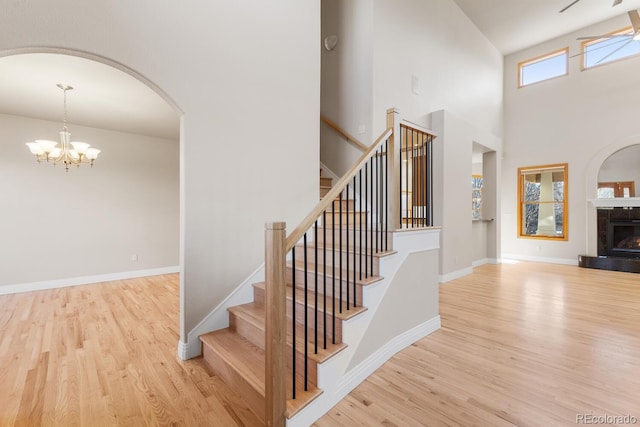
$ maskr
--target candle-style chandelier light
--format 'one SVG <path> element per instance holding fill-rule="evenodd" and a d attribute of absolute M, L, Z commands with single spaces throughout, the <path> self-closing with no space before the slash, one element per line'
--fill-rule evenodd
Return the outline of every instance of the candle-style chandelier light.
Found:
<path fill-rule="evenodd" d="M 67 91 L 72 90 L 72 86 L 61 84 L 56 85 L 63 91 L 64 101 L 63 129 L 60 133 L 60 148 L 57 141 L 41 139 L 26 143 L 30 150 L 36 157 L 38 163 L 45 159 L 48 162 L 52 162 L 54 166 L 58 163 L 64 163 L 66 172 L 72 164 L 79 167 L 81 163 L 88 163 L 92 166 L 100 151 L 95 148 L 91 148 L 89 143 L 81 142 L 70 142 L 71 135 L 67 127 Z"/>

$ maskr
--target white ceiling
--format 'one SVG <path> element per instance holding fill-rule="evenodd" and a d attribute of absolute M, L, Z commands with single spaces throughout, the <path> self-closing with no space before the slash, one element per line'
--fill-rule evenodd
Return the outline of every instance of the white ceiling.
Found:
<path fill-rule="evenodd" d="M 179 116 L 168 103 L 150 88 L 135 78 L 115 68 L 95 61 L 68 55 L 41 53 L 31 53 L 0 57 L 0 113 L 30 117 L 61 122 L 63 115 L 63 91 L 55 85 L 59 83 L 70 85 L 75 88 L 67 93 L 68 123 L 80 125 L 172 139 L 179 139 Z"/>
<path fill-rule="evenodd" d="M 640 9 L 640 0 L 624 0 L 620 5 L 612 7 L 613 0 L 582 0 L 563 13 L 558 13 L 561 9 L 570 4 L 573 0 L 454 0 L 463 11 L 500 52 L 506 55 L 605 20 L 619 15 L 623 15 L 628 11 L 634 9 Z"/>

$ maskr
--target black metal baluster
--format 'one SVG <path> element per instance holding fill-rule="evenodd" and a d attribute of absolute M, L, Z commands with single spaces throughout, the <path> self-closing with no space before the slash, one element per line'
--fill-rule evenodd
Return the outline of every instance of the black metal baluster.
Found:
<path fill-rule="evenodd" d="M 388 252 L 388 180 L 388 160 L 389 156 L 388 149 L 388 138 L 385 142 L 385 158 L 384 162 L 385 168 L 385 209 L 384 207 L 385 213 L 385 235 L 384 233 L 385 239 L 384 250 Z"/>
<path fill-rule="evenodd" d="M 318 272 L 319 268 L 318 259 L 318 224 L 316 219 L 314 227 L 314 264 L 315 262 L 314 271 L 314 354 L 318 354 L 318 330 L 319 328 L 318 323 L 319 319 L 318 306 Z"/>
<path fill-rule="evenodd" d="M 358 226 L 361 226 L 361 217 L 359 212 L 356 214 L 355 210 L 356 178 L 354 174 L 353 181 L 353 204 L 354 218 L 357 217 L 358 221 L 354 219 L 353 236 L 353 243 L 352 247 L 353 257 L 353 281 L 352 279 L 353 287 L 353 306 L 356 307 L 356 244 L 356 221 L 358 224 Z M 350 204 L 349 200 L 347 203 Z M 348 251 L 347 254 L 348 257 Z"/>
<path fill-rule="evenodd" d="M 360 169 L 358 173 L 359 173 L 359 201 L 358 199 L 359 207 L 359 214 L 361 218 L 362 216 L 362 202 L 363 198 L 362 191 L 362 169 Z M 362 218 L 361 219 L 359 229 L 359 249 L 362 254 L 362 229 L 363 227 Z M 359 279 L 362 280 L 362 256 L 361 254 L 359 264 Z M 366 224 L 366 218 L 365 221 Z"/>
<path fill-rule="evenodd" d="M 380 158 L 381 151 L 378 149 L 376 152 L 375 164 L 376 164 L 376 201 L 376 210 L 377 216 L 375 225 L 376 245 L 376 253 L 380 253 L 380 246 L 379 242 L 380 238 L 379 227 L 381 219 L 380 200 L 381 181 L 381 177 Z"/>
<path fill-rule="evenodd" d="M 423 137 L 423 144 L 422 148 L 423 156 L 423 164 L 422 168 L 423 172 L 423 194 L 422 198 L 423 202 L 423 226 L 427 226 L 427 157 L 426 148 L 427 140 Z M 424 137 L 428 135 L 424 134 Z"/>
<path fill-rule="evenodd" d="M 327 279 L 326 272 L 327 260 L 326 245 L 327 247 L 326 230 L 327 225 L 326 222 L 326 209 L 323 212 L 323 348 L 326 349 L 327 347 L 327 315 L 326 311 L 327 297 Z"/>
<path fill-rule="evenodd" d="M 409 176 L 408 172 L 409 168 L 409 164 L 411 163 L 412 175 L 415 175 L 415 168 L 413 164 L 413 155 L 414 153 L 413 148 L 414 132 L 412 128 L 411 132 L 411 136 L 410 145 L 407 146 L 407 166 L 406 171 L 407 175 L 406 180 L 407 178 L 407 186 L 409 182 Z M 415 190 L 413 186 L 415 180 L 411 179 L 411 228 L 414 228 L 414 217 L 415 213 L 414 210 L 415 194 Z M 409 151 L 411 153 L 411 157 L 409 160 Z"/>
<path fill-rule="evenodd" d="M 433 156 L 432 152 L 433 146 L 433 137 L 429 135 L 428 149 L 429 161 L 427 165 L 429 169 L 427 173 L 429 181 L 428 196 L 428 214 L 429 216 L 428 221 L 428 225 L 431 226 L 433 225 L 433 170 L 432 166 L 433 160 Z"/>
<path fill-rule="evenodd" d="M 370 197 L 372 210 L 371 219 L 371 223 L 369 226 L 370 241 L 371 247 L 369 251 L 369 266 L 370 270 L 369 272 L 369 276 L 373 276 L 373 253 L 374 243 L 373 238 L 374 240 L 373 231 L 373 212 L 375 212 L 374 203 L 373 199 L 374 197 L 373 164 L 373 160 L 371 158 L 368 163 L 371 163 L 371 167 L 369 169 L 369 176 L 368 180 L 370 183 Z"/>
<path fill-rule="evenodd" d="M 293 338 L 292 347 L 292 398 L 296 399 L 296 333 L 296 305 L 294 302 L 292 305 L 292 334 Z M 295 266 L 296 262 L 295 253 L 295 245 L 292 249 L 292 299 L 295 303 L 296 297 L 296 281 Z"/>
<path fill-rule="evenodd" d="M 308 283 L 307 244 L 307 234 L 306 231 L 303 238 L 304 248 L 304 341 L 304 390 L 307 391 L 308 389 L 308 309 L 307 311 L 308 303 Z M 291 303 L 295 304 L 295 300 Z"/>
<path fill-rule="evenodd" d="M 341 191 L 339 198 L 339 231 L 340 235 L 339 242 L 339 276 L 339 312 L 341 313 L 343 312 L 342 297 L 343 286 L 342 267 L 342 258 L 341 253 L 343 245 L 342 244 L 342 236 L 343 232 L 342 221 L 342 212 L 343 214 L 342 204 L 343 196 Z"/>
<path fill-rule="evenodd" d="M 399 139 L 400 140 L 395 142 L 400 146 L 399 153 L 399 178 L 400 176 L 399 182 L 400 186 L 399 191 L 400 205 L 399 203 L 400 209 L 400 213 L 399 211 L 400 219 L 400 228 L 402 229 L 404 225 L 404 218 L 402 204 L 402 198 L 403 182 L 402 184 L 403 169 L 402 148 L 404 141 L 404 134 L 405 130 L 402 126 Z"/>
<path fill-rule="evenodd" d="M 365 278 L 369 277 L 368 276 L 368 258 L 366 255 L 366 250 L 368 250 L 368 226 L 369 222 L 368 193 L 368 162 L 364 165 L 365 171 L 364 172 L 365 186 L 364 198 L 365 208 L 365 226 L 367 227 L 364 231 L 365 241 L 364 249 L 365 253 Z"/>
<path fill-rule="evenodd" d="M 345 231 L 346 243 L 346 247 L 342 249 L 341 254 L 341 260 L 345 253 L 347 254 L 346 259 L 346 310 L 348 311 L 350 308 L 349 294 L 350 284 L 349 268 L 350 266 L 348 254 L 349 242 L 349 219 L 350 213 L 348 204 L 349 196 L 349 187 L 348 184 L 345 188 L 346 194 L 347 207 L 346 212 L 346 227 Z M 343 296 L 341 292 L 340 297 L 342 301 Z"/>
<path fill-rule="evenodd" d="M 335 198 L 332 202 L 332 343 L 335 344 L 335 330 L 336 324 L 335 311 L 335 303 L 336 281 L 336 277 L 335 266 L 336 268 L 335 255 L 336 240 L 335 231 Z"/>

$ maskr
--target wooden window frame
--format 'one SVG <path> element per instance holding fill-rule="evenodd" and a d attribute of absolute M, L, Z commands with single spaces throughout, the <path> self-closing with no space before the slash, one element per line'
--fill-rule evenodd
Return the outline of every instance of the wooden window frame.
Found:
<path fill-rule="evenodd" d="M 594 65 L 587 67 L 586 64 L 587 57 L 586 52 L 587 47 L 608 40 L 605 38 L 597 38 L 599 39 L 586 40 L 581 43 L 581 53 L 582 57 L 581 64 L 581 71 L 589 70 L 595 68 L 608 64 L 613 63 L 635 57 L 639 55 L 640 53 L 638 53 L 613 60 Z M 616 35 L 628 33 L 633 31 L 633 28 L 631 26 L 627 26 L 627 27 L 604 34 L 605 35 Z"/>
<path fill-rule="evenodd" d="M 546 81 L 561 77 L 568 75 L 569 71 L 569 46 L 561 49 L 520 62 L 518 64 L 518 88 L 526 87 Z M 531 83 L 525 84 L 522 83 L 522 78 L 523 74 L 522 72 L 523 68 L 529 65 L 553 58 L 560 55 L 565 55 L 565 72 L 556 76 L 550 77 L 549 78 Z"/>
<path fill-rule="evenodd" d="M 517 225 L 518 229 L 517 234 L 518 238 L 536 239 L 560 241 L 568 241 L 568 231 L 569 227 L 568 220 L 568 192 L 569 188 L 568 181 L 568 163 L 561 163 L 559 164 L 553 164 L 537 166 L 522 167 L 518 168 L 518 218 Z M 564 183 L 563 194 L 563 234 L 558 236 L 544 235 L 532 235 L 523 233 L 523 207 L 525 203 L 524 196 L 524 176 L 527 171 L 538 171 L 548 169 L 563 169 L 563 179 Z M 543 202 L 546 203 L 561 203 L 559 202 Z"/>

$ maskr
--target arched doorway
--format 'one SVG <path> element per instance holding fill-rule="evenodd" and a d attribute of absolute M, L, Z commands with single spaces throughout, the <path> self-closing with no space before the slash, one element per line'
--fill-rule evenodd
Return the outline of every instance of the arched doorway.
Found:
<path fill-rule="evenodd" d="M 0 251 L 5 264 L 0 273 L 0 292 L 7 293 L 41 289 L 180 270 L 180 111 L 172 100 L 155 85 L 131 69 L 102 57 L 66 50 L 46 49 L 22 49 L 0 52 L 0 137 L 5 153 L 0 161 L 3 221 L 1 232 L 6 243 Z M 68 124 L 73 140 L 84 140 L 101 149 L 102 153 L 93 168 L 86 166 L 65 173 L 63 167 L 37 164 L 23 143 L 37 139 L 57 139 L 62 126 L 63 104 L 58 82 L 75 87 L 68 97 Z"/>

